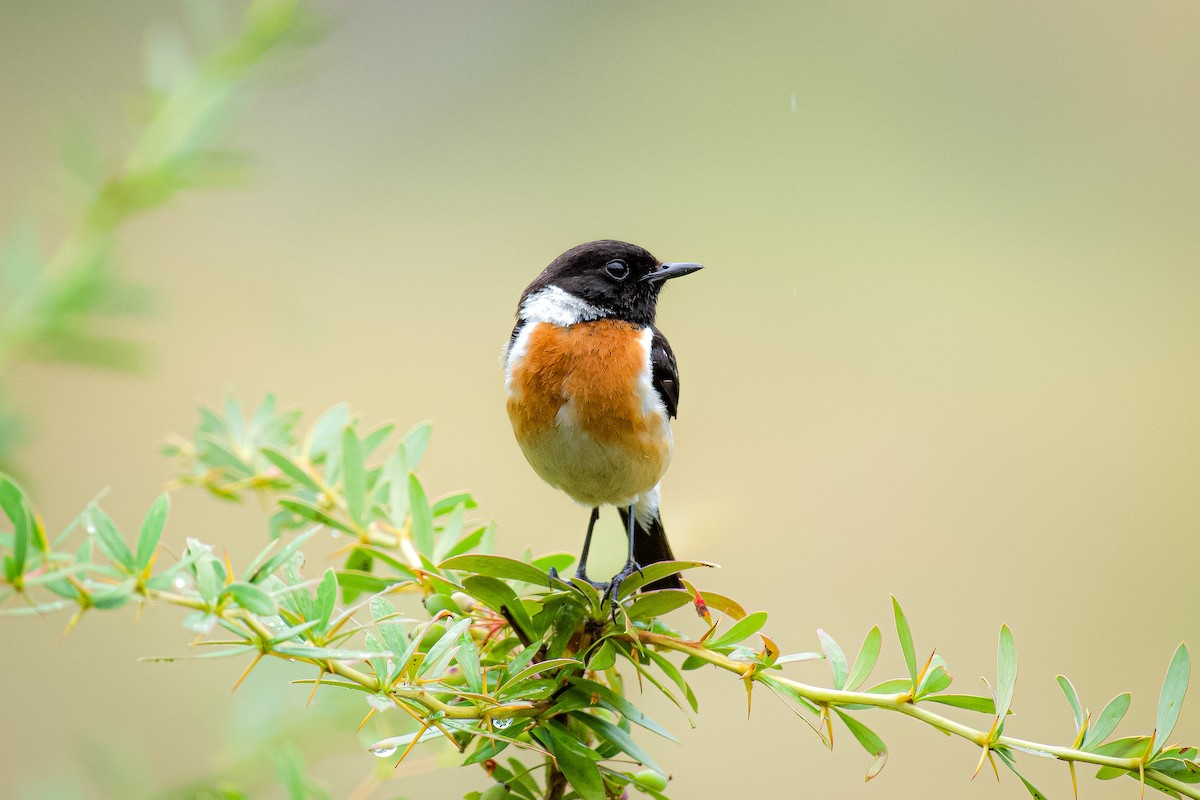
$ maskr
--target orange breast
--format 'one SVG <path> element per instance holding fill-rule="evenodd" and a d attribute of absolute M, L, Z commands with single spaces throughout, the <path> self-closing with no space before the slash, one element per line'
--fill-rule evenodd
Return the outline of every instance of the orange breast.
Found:
<path fill-rule="evenodd" d="M 565 327 L 536 322 L 510 363 L 510 393 L 507 406 L 516 437 L 528 461 L 542 478 L 586 505 L 627 504 L 656 486 L 668 466 L 672 448 L 670 428 L 660 400 L 652 388 L 646 330 L 628 322 L 598 320 Z"/>
<path fill-rule="evenodd" d="M 571 399 L 573 421 L 600 443 L 611 443 L 640 438 L 650 427 L 638 387 L 648 364 L 641 331 L 638 326 L 623 321 L 597 320 L 568 327 L 540 324 L 530 334 L 523 359 L 512 368 L 513 395 L 508 402 L 508 410 L 518 439 L 530 437 L 556 425 L 560 408 Z"/>

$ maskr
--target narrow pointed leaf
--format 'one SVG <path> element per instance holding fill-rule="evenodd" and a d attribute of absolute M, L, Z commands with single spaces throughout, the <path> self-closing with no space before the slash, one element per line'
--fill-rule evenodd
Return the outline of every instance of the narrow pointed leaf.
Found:
<path fill-rule="evenodd" d="M 90 513 L 91 522 L 95 529 L 96 536 L 103 550 L 113 561 L 122 566 L 127 570 L 132 570 L 134 563 L 134 556 L 110 517 L 101 509 L 93 504 Z"/>
<path fill-rule="evenodd" d="M 1077 693 L 1073 685 L 1068 678 L 1060 674 L 1056 679 L 1072 711 L 1077 732 L 1082 729 L 1085 719 L 1085 715 Z"/>
<path fill-rule="evenodd" d="M 669 561 L 665 562 L 657 562 L 644 567 L 640 573 L 636 573 L 622 582 L 619 592 L 619 599 L 623 600 L 631 595 L 643 586 L 665 577 L 690 569 L 702 567 L 714 568 L 716 565 L 707 562 L 691 561 Z"/>
<path fill-rule="evenodd" d="M 905 663 L 909 673 L 911 683 L 915 688 L 917 677 L 917 669 L 914 644 L 910 627 L 898 601 L 893 594 L 892 599 L 895 622 L 898 637 Z"/>
<path fill-rule="evenodd" d="M 1017 657 L 1014 639 L 1008 626 L 1003 624 L 998 639 L 997 662 L 997 685 L 995 690 L 997 715 L 1002 718 L 1006 716 L 1011 705 L 1017 676 Z"/>
<path fill-rule="evenodd" d="M 1106 706 L 1088 732 L 1082 746 L 1083 750 L 1091 750 L 1105 740 L 1115 729 L 1129 708 L 1131 697 L 1130 693 L 1126 692 L 1115 696 Z"/>
<path fill-rule="evenodd" d="M 467 554 L 450 558 L 440 564 L 438 568 L 475 573 L 505 580 L 517 580 L 541 586 L 549 586 L 549 578 L 547 574 L 530 564 L 507 557 L 482 554 Z"/>
<path fill-rule="evenodd" d="M 610 743 L 640 763 L 661 773 L 666 774 L 657 764 L 633 739 L 630 733 L 611 723 L 594 715 L 583 712 L 577 712 L 569 715 L 574 719 L 584 724 L 593 730 L 601 741 Z"/>
<path fill-rule="evenodd" d="M 866 775 L 866 780 L 869 781 L 879 773 L 886 764 L 888 753 L 886 746 L 882 740 L 876 733 L 853 717 L 837 708 L 833 708 L 855 738 L 874 759 Z"/>
<path fill-rule="evenodd" d="M 431 437 L 432 427 L 429 422 L 420 422 L 404 435 L 403 445 L 407 458 L 407 466 L 409 471 L 415 470 L 425 453 Z"/>
<path fill-rule="evenodd" d="M 863 684 L 870 675 L 877 661 L 881 647 L 882 636 L 878 626 L 873 626 L 866 636 L 853 665 L 850 669 L 846 681 L 845 688 L 849 691 L 855 691 Z"/>
<path fill-rule="evenodd" d="M 713 649 L 737 644 L 758 632 L 765 624 L 767 620 L 767 612 L 760 611 L 749 615 L 736 623 L 724 634 L 709 642 L 708 646 Z"/>
<path fill-rule="evenodd" d="M 1188 686 L 1190 674 L 1190 660 L 1186 645 L 1181 643 L 1175 652 L 1169 666 L 1162 686 L 1157 710 L 1153 749 L 1156 752 L 1165 745 L 1173 731 L 1179 716 L 1180 708 Z"/>
<path fill-rule="evenodd" d="M 266 459 L 294 482 L 314 493 L 321 493 L 320 486 L 310 473 L 298 463 L 292 460 L 287 454 L 269 447 L 263 447 L 259 450 Z"/>
<path fill-rule="evenodd" d="M 239 582 L 235 582 L 225 587 L 220 594 L 220 598 L 232 597 L 239 606 L 252 613 L 261 616 L 272 616 L 278 613 L 278 608 L 273 598 L 260 587 L 254 584 Z"/>
<path fill-rule="evenodd" d="M 834 682 L 834 688 L 840 690 L 845 687 L 848 671 L 847 660 L 844 652 L 834 639 L 822 629 L 817 629 L 817 634 L 824 652 L 831 666 Z"/>
<path fill-rule="evenodd" d="M 345 426 L 342 436 L 342 469 L 345 497 L 349 514 L 359 527 L 365 527 L 366 489 L 365 469 L 361 442 L 352 426 Z"/>
<path fill-rule="evenodd" d="M 411 518 L 411 532 L 413 543 L 418 553 L 429 558 L 433 558 L 434 548 L 434 532 L 432 512 L 424 489 L 416 474 L 410 472 L 408 479 L 408 489 Z"/>
<path fill-rule="evenodd" d="M 140 531 L 135 562 L 135 569 L 140 572 L 148 565 L 161 537 L 169 511 L 169 496 L 164 492 L 152 504 L 143 521 Z"/>

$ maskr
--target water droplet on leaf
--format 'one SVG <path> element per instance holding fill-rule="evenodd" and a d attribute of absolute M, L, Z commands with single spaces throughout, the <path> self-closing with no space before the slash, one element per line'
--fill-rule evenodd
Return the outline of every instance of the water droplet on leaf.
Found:
<path fill-rule="evenodd" d="M 380 758 L 386 758 L 392 755 L 397 751 L 398 747 L 393 745 L 384 745 L 371 748 L 369 752 Z"/>

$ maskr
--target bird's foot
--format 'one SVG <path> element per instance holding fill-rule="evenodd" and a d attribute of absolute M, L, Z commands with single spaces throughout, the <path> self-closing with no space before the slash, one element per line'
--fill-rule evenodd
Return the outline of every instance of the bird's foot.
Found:
<path fill-rule="evenodd" d="M 643 575 L 641 566 L 634 561 L 630 560 L 623 567 L 611 580 L 605 588 L 603 598 L 609 603 L 614 622 L 616 622 L 620 588 L 623 582 L 635 573 Z"/>

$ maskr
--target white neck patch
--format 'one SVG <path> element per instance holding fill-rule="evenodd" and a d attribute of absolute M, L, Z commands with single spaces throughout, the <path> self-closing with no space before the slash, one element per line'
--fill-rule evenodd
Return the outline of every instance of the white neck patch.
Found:
<path fill-rule="evenodd" d="M 550 285 L 530 295 L 522 302 L 519 312 L 519 317 L 527 323 L 544 322 L 560 326 L 568 326 L 584 321 L 599 319 L 609 314 L 606 310 L 591 304 L 563 290 L 559 286 Z"/>

